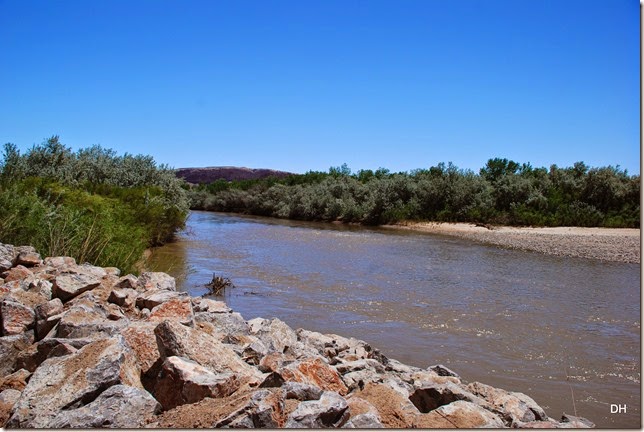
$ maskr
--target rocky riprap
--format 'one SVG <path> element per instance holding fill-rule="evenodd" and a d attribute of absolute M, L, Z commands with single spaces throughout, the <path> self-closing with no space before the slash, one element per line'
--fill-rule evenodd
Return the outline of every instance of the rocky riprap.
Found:
<path fill-rule="evenodd" d="M 405 365 L 385 356 L 362 340 L 298 329 L 294 330 L 278 319 L 257 318 L 247 321 L 220 301 L 192 297 L 176 291 L 174 279 L 163 273 L 121 276 L 118 269 L 78 264 L 70 257 L 41 258 L 32 247 L 0 246 L 0 425 L 9 428 L 114 428 L 315 427 L 375 428 L 526 427 L 576 428 L 593 426 L 588 420 L 565 415 L 560 421 L 552 419 L 528 396 L 475 382 L 467 384 L 445 366 L 437 365 L 424 369 Z"/>

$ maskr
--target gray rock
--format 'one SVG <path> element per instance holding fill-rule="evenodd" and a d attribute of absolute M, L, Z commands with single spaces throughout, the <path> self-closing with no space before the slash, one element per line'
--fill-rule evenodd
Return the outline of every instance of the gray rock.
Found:
<path fill-rule="evenodd" d="M 17 256 L 14 246 L 8 244 L 4 244 L 0 243 L 0 273 L 9 270 L 14 265 L 15 259 Z"/>
<path fill-rule="evenodd" d="M 165 359 L 152 393 L 166 411 L 180 405 L 194 403 L 207 397 L 214 398 L 220 398 L 225 397 L 233 393 L 238 389 L 240 384 L 235 375 L 230 373 L 214 373 L 195 362 L 181 357 L 172 356 Z"/>
<path fill-rule="evenodd" d="M 199 298 L 193 298 L 193 307 L 195 312 L 225 313 L 229 313 L 234 312 L 224 302 L 220 301 L 216 301 L 211 299 Z"/>
<path fill-rule="evenodd" d="M 216 373 L 232 372 L 237 375 L 240 380 L 254 380 L 259 383 L 262 377 L 259 371 L 246 363 L 231 349 L 220 342 L 212 336 L 202 331 L 185 326 L 177 322 L 169 321 L 164 321 L 156 327 L 154 331 L 160 355 L 163 359 L 173 356 L 184 357 L 194 361 Z"/>
<path fill-rule="evenodd" d="M 133 289 L 129 288 L 114 288 L 111 292 L 108 298 L 108 302 L 117 305 L 126 309 L 128 309 L 134 306 L 136 301 L 137 296 L 137 292 Z"/>
<path fill-rule="evenodd" d="M 106 389 L 114 385 L 121 384 L 141 388 L 140 373 L 134 354 L 121 337 L 103 339 L 90 343 L 75 353 L 67 356 L 48 359 L 37 368 L 12 411 L 12 415 L 7 424 L 8 427 L 35 428 L 51 428 L 51 422 L 61 410 L 74 409 L 91 402 Z"/>
<path fill-rule="evenodd" d="M 39 265 L 42 263 L 41 255 L 34 251 L 24 251 L 19 253 L 15 261 L 15 263 L 19 265 L 23 265 L 27 267 L 31 267 Z"/>
<path fill-rule="evenodd" d="M 348 405 L 345 399 L 336 393 L 324 391 L 319 400 L 301 402 L 293 412 L 288 417 L 285 428 L 319 428 L 340 427 L 348 420 L 349 416 Z"/>
<path fill-rule="evenodd" d="M 59 315 L 63 312 L 63 305 L 61 299 L 56 298 L 46 303 L 36 306 L 35 311 L 35 332 L 37 340 L 44 338 L 51 330 L 60 319 L 55 319 L 49 320 L 49 318 Z"/>
<path fill-rule="evenodd" d="M 33 373 L 46 359 L 52 357 L 59 357 L 65 355 L 70 354 L 94 341 L 95 340 L 89 338 L 81 339 L 49 338 L 42 340 L 22 351 L 17 355 L 16 368 L 23 368 Z"/>
<path fill-rule="evenodd" d="M 444 428 L 451 427 L 462 428 L 503 428 L 504 424 L 500 417 L 474 403 L 460 400 L 441 406 L 427 415 L 423 420 L 429 424 L 420 423 L 419 427 Z"/>
<path fill-rule="evenodd" d="M 158 290 L 163 290 L 176 291 L 176 283 L 174 278 L 170 276 L 165 273 L 159 272 L 146 272 L 142 273 L 137 282 L 137 288 L 139 291 Z"/>
<path fill-rule="evenodd" d="M 372 413 L 364 413 L 350 418 L 348 422 L 342 427 L 345 428 L 373 429 L 380 428 L 384 428 L 378 417 Z"/>
<path fill-rule="evenodd" d="M 35 319 L 35 314 L 33 309 L 23 304 L 5 299 L 5 300 L 0 301 L 0 327 L 3 336 L 21 334 L 29 329 L 34 327 Z"/>
<path fill-rule="evenodd" d="M 147 391 L 134 387 L 123 385 L 114 385 L 103 392 L 92 402 L 82 407 L 71 410 L 62 411 L 51 420 L 48 427 L 53 428 L 102 428 L 106 427 L 115 428 L 141 428 L 145 426 L 149 418 L 161 412 L 161 406 Z"/>
<path fill-rule="evenodd" d="M 273 429 L 282 427 L 281 420 L 281 415 L 284 410 L 284 404 L 279 392 L 277 393 L 267 390 L 260 390 L 255 392 L 244 406 L 236 410 L 223 419 L 213 425 L 213 427 L 218 428 L 224 427 L 231 428 L 268 428 Z"/>
<path fill-rule="evenodd" d="M 230 313 L 210 312 L 199 312 L 195 314 L 195 322 L 200 323 L 204 322 L 211 323 L 217 330 L 217 331 L 223 334 L 225 340 L 229 341 L 241 335 L 248 335 L 249 331 L 249 328 L 246 322 L 240 314 L 235 312 Z"/>
<path fill-rule="evenodd" d="M 53 287 L 52 283 L 46 280 L 40 279 L 35 279 L 37 280 L 30 281 L 28 286 L 27 291 L 42 295 L 42 296 L 48 300 L 52 300 L 53 291 Z"/>
<path fill-rule="evenodd" d="M 109 320 L 105 312 L 97 307 L 90 309 L 83 305 L 79 305 L 68 309 L 61 317 L 57 327 L 56 336 L 60 338 L 76 338 L 99 337 L 109 337 L 117 334 L 128 325 L 128 320 L 124 319 L 116 321 Z"/>
<path fill-rule="evenodd" d="M 296 399 L 300 401 L 319 400 L 323 392 L 320 388 L 315 386 L 297 382 L 292 382 L 290 381 L 283 384 L 282 389 L 287 399 Z"/>
<path fill-rule="evenodd" d="M 54 297 L 60 298 L 64 302 L 66 302 L 86 291 L 92 290 L 100 285 L 100 279 L 95 276 L 87 274 L 79 274 L 65 273 L 57 276 L 54 280 L 52 293 Z"/>
<path fill-rule="evenodd" d="M 137 287 L 138 282 L 138 278 L 132 274 L 128 274 L 119 278 L 119 280 L 114 284 L 114 288 L 121 289 L 136 289 Z"/>
<path fill-rule="evenodd" d="M 250 330 L 250 334 L 256 336 L 267 346 L 270 351 L 276 351 L 284 354 L 290 347 L 295 345 L 298 340 L 296 332 L 282 321 L 276 318 L 271 320 L 260 318 L 256 318 L 247 322 Z"/>
<path fill-rule="evenodd" d="M 489 386 L 478 382 L 468 384 L 467 389 L 474 394 L 483 398 L 492 406 L 494 410 L 501 413 L 503 418 L 510 427 L 519 422 L 530 422 L 547 420 L 547 416 L 544 410 L 531 398 L 524 394 L 515 392 L 509 392 L 505 390 Z"/>
<path fill-rule="evenodd" d="M 178 298 L 183 297 L 187 294 L 174 291 L 164 290 L 148 290 L 138 296 L 136 300 L 136 306 L 141 310 L 145 308 L 151 310 L 155 307 L 162 304 L 166 302 Z"/>
<path fill-rule="evenodd" d="M 59 269 L 66 269 L 69 267 L 76 267 L 76 262 L 73 257 L 61 256 L 56 257 L 49 257 L 45 258 L 43 264 L 47 266 L 53 267 Z"/>
<path fill-rule="evenodd" d="M 6 404 L 10 404 L 12 407 L 17 401 L 21 395 L 21 391 L 13 389 L 6 389 L 1 392 L 0 393 L 0 403 Z"/>

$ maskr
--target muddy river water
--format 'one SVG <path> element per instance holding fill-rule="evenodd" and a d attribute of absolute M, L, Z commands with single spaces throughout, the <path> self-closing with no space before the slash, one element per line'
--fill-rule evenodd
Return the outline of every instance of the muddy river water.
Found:
<path fill-rule="evenodd" d="M 223 300 L 246 319 L 277 317 L 293 327 L 362 338 L 392 358 L 420 367 L 442 363 L 459 373 L 465 382 L 479 381 L 505 389 L 526 393 L 537 401 L 551 417 L 559 418 L 563 412 L 588 417 L 599 427 L 640 427 L 640 269 L 638 264 L 606 263 L 584 259 L 555 257 L 498 248 L 451 237 L 405 231 L 371 229 L 332 224 L 298 222 L 206 212 L 192 212 L 186 230 L 176 242 L 155 250 L 150 259 L 150 269 L 167 272 L 176 277 L 179 288 L 197 296 L 208 293 L 204 285 L 215 272 L 231 279 L 236 287 L 226 291 Z"/>

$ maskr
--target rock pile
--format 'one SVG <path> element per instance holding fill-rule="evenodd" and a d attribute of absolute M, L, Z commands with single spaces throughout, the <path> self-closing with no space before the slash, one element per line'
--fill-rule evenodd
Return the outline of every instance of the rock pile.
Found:
<path fill-rule="evenodd" d="M 593 426 L 586 419 L 564 416 L 560 422 L 551 418 L 528 396 L 476 383 L 465 384 L 455 373 L 440 365 L 424 369 L 408 366 L 385 356 L 362 340 L 292 328 L 278 319 L 256 318 L 248 321 L 218 300 L 191 297 L 175 290 L 174 278 L 162 273 L 120 276 L 118 269 L 79 264 L 67 256 L 42 259 L 33 248 L 0 244 L 0 425 L 10 428 L 100 428 L 295 427 L 396 428 L 551 427 L 575 428 Z"/>

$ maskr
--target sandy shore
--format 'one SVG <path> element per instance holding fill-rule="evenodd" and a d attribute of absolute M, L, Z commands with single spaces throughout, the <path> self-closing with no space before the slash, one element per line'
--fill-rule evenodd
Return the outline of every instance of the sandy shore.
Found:
<path fill-rule="evenodd" d="M 579 257 L 607 261 L 633 263 L 640 263 L 640 229 L 622 228 L 590 228 L 574 227 L 528 228 L 508 227 L 504 226 L 488 228 L 465 223 L 408 222 L 395 225 L 386 226 L 387 228 L 404 229 L 454 236 L 503 247 L 530 251 L 559 256 Z"/>

